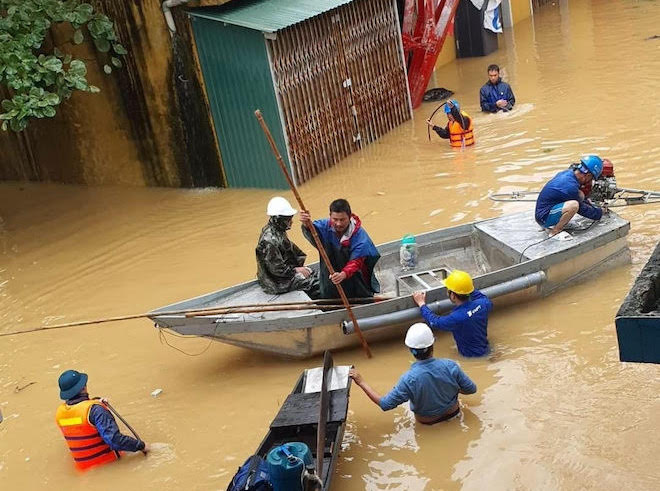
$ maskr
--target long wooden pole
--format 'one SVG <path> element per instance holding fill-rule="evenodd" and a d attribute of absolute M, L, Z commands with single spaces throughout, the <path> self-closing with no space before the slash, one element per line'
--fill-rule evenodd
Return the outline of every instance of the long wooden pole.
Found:
<path fill-rule="evenodd" d="M 317 430 L 317 438 L 316 473 L 319 478 L 323 483 L 323 470 L 325 451 L 326 428 L 329 406 L 329 389 L 328 385 L 330 374 L 334 364 L 330 351 L 324 351 L 324 361 L 322 375 L 322 383 L 319 407 L 320 405 L 319 420 Z"/>
<path fill-rule="evenodd" d="M 164 311 L 156 313 L 152 312 L 88 320 L 72 322 L 23 330 L 4 333 L 0 333 L 0 337 L 15 335 L 40 331 L 66 328 L 136 319 L 157 316 L 195 314 L 195 316 L 208 315 L 212 315 L 215 313 L 227 313 L 226 311 L 220 312 L 223 307 L 216 306 L 203 309 L 189 309 L 170 311 Z M 275 310 L 288 310 L 283 308 L 287 306 L 296 307 L 290 310 L 300 310 L 298 307 L 302 307 L 302 310 L 318 308 L 334 307 L 339 308 L 339 302 L 334 299 L 321 299 L 317 300 L 294 302 L 272 303 L 258 303 L 228 306 L 223 309 L 227 310 L 232 309 L 234 314 L 240 309 L 249 309 L 258 308 L 267 309 L 275 307 Z M 390 299 L 389 297 L 375 297 L 368 299 L 363 298 L 349 299 L 351 303 L 361 303 L 378 302 Z"/>
<path fill-rule="evenodd" d="M 288 172 L 267 125 L 261 113 L 257 108 L 255 115 L 270 145 L 274 155 L 302 211 L 307 210 L 297 189 Z M 372 357 L 371 351 L 359 327 L 346 295 L 340 283 L 336 287 L 357 333 L 363 348 L 368 358 Z M 309 229 L 314 239 L 315 243 L 320 255 L 331 275 L 335 273 L 334 269 L 322 243 L 313 224 Z"/>

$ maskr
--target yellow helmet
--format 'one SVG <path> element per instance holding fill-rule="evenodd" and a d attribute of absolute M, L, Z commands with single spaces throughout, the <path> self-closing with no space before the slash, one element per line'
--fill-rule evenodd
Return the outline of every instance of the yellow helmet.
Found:
<path fill-rule="evenodd" d="M 458 270 L 454 270 L 443 282 L 447 289 L 459 295 L 469 295 L 475 290 L 471 276 L 466 272 Z"/>

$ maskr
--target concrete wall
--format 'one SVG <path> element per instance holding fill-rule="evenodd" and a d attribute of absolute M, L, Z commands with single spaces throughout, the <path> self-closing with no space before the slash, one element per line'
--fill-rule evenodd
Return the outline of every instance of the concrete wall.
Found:
<path fill-rule="evenodd" d="M 106 76 L 101 68 L 108 61 L 87 44 L 76 46 L 70 44 L 71 33 L 69 29 L 57 28 L 52 31 L 51 42 L 87 62 L 89 82 L 101 88 L 101 94 L 77 93 L 62 105 L 54 118 L 34 121 L 22 135 L 0 132 L 0 179 L 51 180 L 70 183 L 174 186 L 222 185 L 221 162 L 204 94 L 188 19 L 181 8 L 174 10 L 179 35 L 171 38 L 162 13 L 160 1 L 142 2 L 129 2 L 125 0 L 94 0 L 94 6 L 114 20 L 119 37 L 129 53 L 124 60 L 124 67 Z M 220 4 L 227 0 L 220 0 L 203 4 Z M 200 1 L 192 1 L 191 6 L 202 5 Z"/>
<path fill-rule="evenodd" d="M 531 5 L 530 0 L 508 0 L 510 4 L 511 8 L 512 18 L 514 25 L 519 22 L 528 18 L 532 15 L 531 9 Z"/>

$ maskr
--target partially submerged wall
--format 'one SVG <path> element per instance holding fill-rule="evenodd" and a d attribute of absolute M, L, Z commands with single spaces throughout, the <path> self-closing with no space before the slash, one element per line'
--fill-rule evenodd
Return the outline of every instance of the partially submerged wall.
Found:
<path fill-rule="evenodd" d="M 129 52 L 123 61 L 125 66 L 108 76 L 103 73 L 104 60 L 86 43 L 77 47 L 69 43 L 72 34 L 68 29 L 59 28 L 52 31 L 52 42 L 87 62 L 89 82 L 101 88 L 101 94 L 77 93 L 62 105 L 54 118 L 34 121 L 22 136 L 0 131 L 0 179 L 52 180 L 66 183 L 177 186 L 198 186 L 223 185 L 220 158 L 202 87 L 201 77 L 195 59 L 194 46 L 188 20 L 181 8 L 173 10 L 178 31 L 175 37 L 171 38 L 159 2 L 128 2 L 124 0 L 94 0 L 94 5 L 114 20 L 118 34 Z M 214 1 L 215 6 L 226 2 Z M 201 2 L 190 2 L 193 7 Z"/>

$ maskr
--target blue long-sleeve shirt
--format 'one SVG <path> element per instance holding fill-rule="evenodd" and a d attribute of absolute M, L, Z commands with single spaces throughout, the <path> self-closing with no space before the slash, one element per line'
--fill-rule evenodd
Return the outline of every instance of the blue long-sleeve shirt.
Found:
<path fill-rule="evenodd" d="M 494 113 L 500 110 L 511 110 L 515 104 L 515 97 L 509 84 L 499 79 L 497 83 L 493 84 L 489 81 L 480 88 L 480 103 L 482 111 Z M 497 107 L 496 102 L 501 99 L 506 100 L 508 103 L 507 107 L 503 108 Z"/>
<path fill-rule="evenodd" d="M 380 408 L 385 411 L 393 409 L 406 401 L 410 401 L 410 408 L 415 414 L 428 417 L 439 417 L 456 404 L 459 393 L 472 394 L 477 390 L 476 384 L 465 374 L 457 363 L 448 359 L 429 358 L 425 360 L 416 361 L 407 372 L 403 374 L 394 388 L 380 400 Z"/>
<path fill-rule="evenodd" d="M 556 174 L 542 189 L 536 201 L 535 218 L 538 223 L 543 224 L 546 220 L 553 206 L 567 201 L 574 200 L 579 202 L 578 214 L 593 220 L 600 220 L 602 217 L 602 210 L 592 205 L 586 200 L 580 198 L 580 183 L 575 175 L 575 171 L 571 169 L 567 169 Z"/>
<path fill-rule="evenodd" d="M 105 408 L 99 405 L 94 405 L 90 410 L 89 418 L 91 423 L 96 427 L 103 440 L 115 451 L 123 451 L 136 452 L 145 449 L 145 443 L 132 437 L 125 435 L 121 433 L 112 414 Z"/>
<path fill-rule="evenodd" d="M 427 324 L 433 329 L 438 329 L 451 332 L 455 340 L 459 353 L 466 357 L 476 357 L 483 356 L 489 353 L 490 349 L 487 337 L 488 314 L 492 309 L 493 305 L 489 298 L 478 290 L 474 290 L 468 301 L 455 307 L 449 314 L 442 316 L 433 313 L 426 304 L 419 309 Z"/>
<path fill-rule="evenodd" d="M 142 451 L 145 447 L 145 443 L 129 436 L 121 434 L 119 429 L 113 416 L 108 409 L 98 404 L 94 404 L 90 409 L 89 414 L 89 420 L 91 424 L 95 426 L 104 442 L 110 446 L 113 451 L 127 451 L 131 452 Z M 67 405 L 74 405 L 90 398 L 85 395 L 66 401 Z"/>

